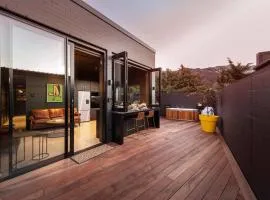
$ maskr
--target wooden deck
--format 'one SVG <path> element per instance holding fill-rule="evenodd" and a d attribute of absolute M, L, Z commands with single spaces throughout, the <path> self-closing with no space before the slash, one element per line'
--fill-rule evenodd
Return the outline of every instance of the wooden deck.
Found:
<path fill-rule="evenodd" d="M 131 135 L 125 138 L 125 144 L 92 159 L 84 164 L 78 165 L 71 160 L 67 159 L 61 161 L 10 180 L 0 183 L 0 200 L 35 199 L 43 200 L 50 199 L 64 200 L 79 199 L 101 200 L 140 199 L 148 200 L 183 199 L 193 200 L 206 199 L 213 200 L 217 199 L 224 200 L 244 199 L 244 198 L 235 178 L 220 141 L 216 135 L 209 135 L 201 133 L 199 125 L 192 122 L 170 121 L 163 119 L 161 122 L 161 128 L 142 131 L 136 134 Z"/>

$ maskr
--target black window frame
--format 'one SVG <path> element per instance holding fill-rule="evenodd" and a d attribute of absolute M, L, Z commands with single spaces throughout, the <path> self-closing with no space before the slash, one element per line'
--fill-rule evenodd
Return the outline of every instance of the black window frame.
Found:
<path fill-rule="evenodd" d="M 161 103 L 161 73 L 162 69 L 160 68 L 150 68 L 144 65 L 142 65 L 130 59 L 128 59 L 128 53 L 125 51 L 122 52 L 117 54 L 112 55 L 112 110 L 114 111 L 123 112 L 127 112 L 128 110 L 128 101 L 127 97 L 128 93 L 128 71 L 130 67 L 135 67 L 145 71 L 147 71 L 149 80 L 149 106 L 153 108 L 156 107 L 160 107 Z M 124 75 L 125 73 L 124 82 L 124 93 L 123 108 L 116 108 L 115 105 L 115 93 L 116 89 L 115 80 L 115 62 L 116 60 L 121 63 L 124 69 Z M 152 72 L 158 72 L 159 74 L 159 85 L 158 90 L 152 86 Z M 152 99 L 152 91 L 153 89 L 157 91 L 158 92 L 158 100 L 159 100 L 158 104 L 153 104 Z"/>
<path fill-rule="evenodd" d="M 128 110 L 127 101 L 128 77 L 128 53 L 125 51 L 122 52 L 118 54 L 114 54 L 112 57 L 112 84 L 113 88 L 112 93 L 112 107 L 113 111 L 127 112 Z M 124 91 L 123 96 L 124 94 L 123 104 L 123 108 L 116 108 L 115 105 L 115 93 L 116 89 L 115 78 L 115 65 L 116 61 L 121 63 L 123 64 L 122 66 L 124 69 Z"/>
<path fill-rule="evenodd" d="M 151 107 L 160 107 L 161 103 L 161 76 L 162 68 L 154 68 L 150 70 L 149 71 L 149 87 L 150 85 L 149 92 L 150 104 Z M 159 79 L 158 90 L 156 90 L 155 86 L 152 85 L 152 73 L 154 72 L 158 72 L 159 74 Z M 158 91 L 158 100 L 159 100 L 158 104 L 153 104 L 152 100 L 153 96 L 152 98 L 152 92 L 153 90 Z"/>

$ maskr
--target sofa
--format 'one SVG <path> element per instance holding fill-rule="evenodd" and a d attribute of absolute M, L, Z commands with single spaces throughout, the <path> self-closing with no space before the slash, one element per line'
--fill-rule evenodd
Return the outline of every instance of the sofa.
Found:
<path fill-rule="evenodd" d="M 30 130 L 48 128 L 57 127 L 61 127 L 65 126 L 65 109 L 63 108 L 51 108 L 47 109 L 36 109 L 32 110 L 29 118 L 30 124 Z M 80 125 L 80 114 L 77 110 L 77 108 L 74 108 L 74 123 Z M 69 110 L 68 113 L 70 113 Z"/>

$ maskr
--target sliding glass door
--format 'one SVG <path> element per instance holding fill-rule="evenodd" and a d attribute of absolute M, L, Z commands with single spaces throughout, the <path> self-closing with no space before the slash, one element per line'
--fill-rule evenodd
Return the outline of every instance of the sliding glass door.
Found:
<path fill-rule="evenodd" d="M 104 64 L 102 54 L 91 50 L 84 46 L 70 42 L 68 44 L 68 59 L 69 83 L 68 83 L 70 90 L 70 103 L 69 105 L 70 111 L 75 111 L 69 113 L 70 119 L 70 152 L 72 154 L 100 145 L 104 140 L 103 128 L 104 104 L 103 100 L 104 92 Z"/>
<path fill-rule="evenodd" d="M 91 50 L 71 41 L 66 38 L 21 22 L 0 14 L 0 138 L 0 180 L 8 176 L 15 175 L 60 159 L 79 151 L 105 141 L 104 132 L 106 127 L 105 120 L 105 92 L 106 73 L 104 63 L 106 53 L 105 50 Z M 80 99 L 79 92 L 88 92 L 89 98 Z M 81 101 L 85 103 L 87 109 L 81 105 Z"/>
<path fill-rule="evenodd" d="M 1 77 L 1 103 L 4 107 L 1 111 L 1 130 L 5 136 L 6 127 L 9 127 L 9 140 L 8 144 L 9 154 L 9 170 L 11 173 L 19 171 L 29 166 L 38 165 L 44 161 L 56 158 L 65 154 L 65 147 L 66 124 L 65 115 L 65 39 L 58 36 L 33 27 L 0 15 L 0 27 L 1 53 L 0 58 L 1 66 L 5 67 L 0 70 L 6 75 Z M 2 145 L 1 149 L 6 152 L 6 147 Z M 1 171 L 3 164 L 8 162 L 1 162 Z M 8 98 L 3 97 L 8 92 Z"/>

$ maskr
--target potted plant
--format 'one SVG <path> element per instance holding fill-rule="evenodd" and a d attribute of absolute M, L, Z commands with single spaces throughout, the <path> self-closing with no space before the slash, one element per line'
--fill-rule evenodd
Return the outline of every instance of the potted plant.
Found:
<path fill-rule="evenodd" d="M 215 133 L 216 129 L 216 124 L 219 117 L 216 114 L 215 116 L 216 100 L 216 92 L 211 88 L 206 88 L 208 89 L 204 89 L 201 93 L 202 102 L 204 106 L 204 108 L 199 116 L 200 121 L 201 123 L 201 127 L 204 132 L 212 134 Z"/>

